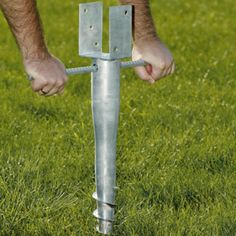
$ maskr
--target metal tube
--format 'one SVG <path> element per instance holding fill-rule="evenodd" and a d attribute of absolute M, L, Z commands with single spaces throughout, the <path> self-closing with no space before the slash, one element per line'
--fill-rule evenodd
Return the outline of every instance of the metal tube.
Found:
<path fill-rule="evenodd" d="M 97 201 L 97 208 L 94 212 L 94 216 L 98 218 L 98 224 L 97 229 L 100 233 L 109 234 L 112 229 L 112 222 L 114 219 L 115 193 L 116 171 L 116 143 L 118 126 L 120 99 L 120 62 L 117 60 L 109 61 L 100 59 L 96 59 L 95 62 L 98 68 L 98 70 L 92 74 L 91 88 L 92 92 L 92 107 L 94 127 L 95 143 L 95 169 L 96 191 L 93 196 Z"/>

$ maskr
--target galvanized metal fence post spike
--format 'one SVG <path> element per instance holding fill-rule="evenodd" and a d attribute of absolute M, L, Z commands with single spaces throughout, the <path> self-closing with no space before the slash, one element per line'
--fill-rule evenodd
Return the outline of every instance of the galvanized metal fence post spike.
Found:
<path fill-rule="evenodd" d="M 112 223 L 114 220 L 115 200 L 116 178 L 116 145 L 120 103 L 120 68 L 139 65 L 144 65 L 143 61 L 135 62 L 125 62 L 121 63 L 119 59 L 131 57 L 132 25 L 132 7 L 128 5 L 126 6 L 120 6 L 110 7 L 109 12 L 109 53 L 103 53 L 102 50 L 103 8 L 102 3 L 88 3 L 84 4 L 80 4 L 79 19 L 79 55 L 93 58 L 94 63 L 97 67 L 96 71 L 92 73 L 91 85 L 93 121 L 94 125 L 95 143 L 95 169 L 96 191 L 93 195 L 97 202 L 97 208 L 94 212 L 94 216 L 98 219 L 97 231 L 104 234 L 109 234 L 112 230 Z"/>
<path fill-rule="evenodd" d="M 97 208 L 93 214 L 98 220 L 97 231 L 103 234 L 109 234 L 112 230 L 112 223 L 114 220 L 116 180 L 116 145 L 118 125 L 120 101 L 120 69 L 146 65 L 143 60 L 123 62 L 119 59 L 131 57 L 132 25 L 132 7 L 128 5 L 110 7 L 109 12 L 109 53 L 102 53 L 103 6 L 101 2 L 85 3 L 79 5 L 79 55 L 83 57 L 89 57 L 93 61 L 91 66 L 66 69 L 66 73 L 70 75 L 86 73 L 91 73 L 92 110 L 93 116 L 95 143 L 95 169 L 96 191 L 93 195 L 97 202 Z"/>

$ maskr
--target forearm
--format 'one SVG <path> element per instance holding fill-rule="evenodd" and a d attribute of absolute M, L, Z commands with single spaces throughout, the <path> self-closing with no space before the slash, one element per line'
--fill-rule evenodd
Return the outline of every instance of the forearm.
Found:
<path fill-rule="evenodd" d="M 24 60 L 31 59 L 40 59 L 47 58 L 49 55 L 44 39 L 41 25 L 39 15 L 37 9 L 36 0 L 0 0 L 0 7 L 7 21 L 14 36 L 23 56 Z"/>
<path fill-rule="evenodd" d="M 157 38 L 157 34 L 155 28 L 151 14 L 151 11 L 149 5 L 149 0 L 119 0 L 121 4 L 133 5 L 134 7 L 133 18 L 134 16 L 134 35 L 133 33 L 134 42 L 136 43 L 144 41 L 152 40 L 153 38 Z"/>

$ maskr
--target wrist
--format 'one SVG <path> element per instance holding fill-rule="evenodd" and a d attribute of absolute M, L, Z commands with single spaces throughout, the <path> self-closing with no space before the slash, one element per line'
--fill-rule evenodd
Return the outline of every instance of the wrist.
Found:
<path fill-rule="evenodd" d="M 40 60 L 45 60 L 51 57 L 50 53 L 49 52 L 46 47 L 43 47 L 43 48 L 32 50 L 22 50 L 22 54 L 23 58 L 24 61 L 35 60 L 35 61 L 39 60 L 42 61 Z"/>
<path fill-rule="evenodd" d="M 41 51 L 42 52 L 32 53 L 34 54 L 29 54 L 25 56 L 23 56 L 23 63 L 26 71 L 29 70 L 27 69 L 36 63 L 37 64 L 39 64 L 46 63 L 47 65 L 47 61 L 51 61 L 49 60 L 53 57 L 52 56 L 49 52 L 45 52 Z"/>
<path fill-rule="evenodd" d="M 157 34 L 154 26 L 150 22 L 145 24 L 150 26 L 146 28 L 135 27 L 133 36 L 134 44 L 138 45 L 147 44 L 145 43 L 150 42 L 158 40 L 159 38 Z"/>
<path fill-rule="evenodd" d="M 151 35 L 150 35 L 146 37 L 135 39 L 137 40 L 134 40 L 133 44 L 135 48 L 140 49 L 147 47 L 148 47 L 154 43 L 156 44 L 157 43 L 161 44 L 161 41 L 159 37 L 155 34 Z"/>

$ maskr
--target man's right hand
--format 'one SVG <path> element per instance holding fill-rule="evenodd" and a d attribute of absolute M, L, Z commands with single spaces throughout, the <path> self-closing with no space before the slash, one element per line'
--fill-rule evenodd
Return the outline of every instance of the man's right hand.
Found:
<path fill-rule="evenodd" d="M 24 60 L 25 69 L 28 75 L 32 77 L 33 79 L 31 83 L 32 90 L 39 93 L 40 95 L 49 96 L 63 93 L 64 87 L 68 79 L 66 74 L 65 71 L 65 67 L 62 62 L 58 59 L 50 55 L 48 57 L 41 59 L 28 59 Z"/>
<path fill-rule="evenodd" d="M 158 80 L 169 75 L 173 74 L 173 73 L 175 69 L 175 64 L 172 55 L 169 50 L 158 38 L 154 38 L 154 39 L 147 41 L 145 41 L 137 42 L 133 49 L 132 55 L 132 59 L 134 60 L 143 59 L 147 64 L 148 62 L 148 66 L 144 67 L 136 67 L 135 70 L 141 79 L 148 81 L 151 83 L 153 83 Z"/>

